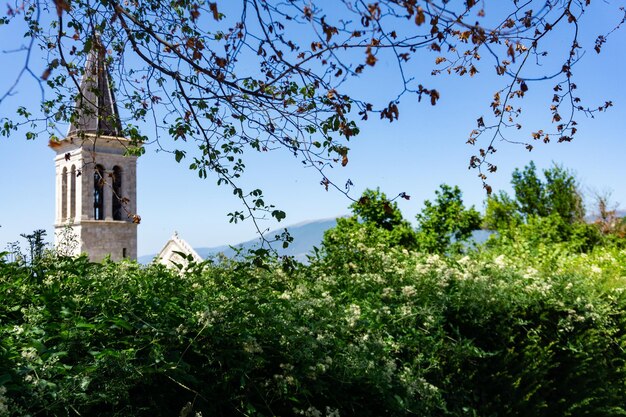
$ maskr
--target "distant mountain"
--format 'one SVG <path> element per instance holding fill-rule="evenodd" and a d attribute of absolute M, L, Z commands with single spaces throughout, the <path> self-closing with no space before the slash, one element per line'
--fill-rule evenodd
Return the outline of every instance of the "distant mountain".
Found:
<path fill-rule="evenodd" d="M 282 256 L 292 256 L 297 260 L 302 261 L 306 261 L 306 255 L 312 251 L 314 246 L 319 246 L 322 241 L 324 232 L 336 225 L 336 219 L 332 218 L 299 223 L 286 227 L 293 238 L 293 242 L 284 250 L 281 245 L 276 245 L 278 254 Z M 231 246 L 225 245 L 213 247 L 201 247 L 193 249 L 203 258 L 207 258 L 221 253 L 228 257 L 234 256 L 236 251 L 232 248 L 247 250 L 253 248 L 259 245 L 259 239 L 254 239 L 237 244 Z M 156 254 L 142 256 L 138 258 L 138 262 L 144 264 L 150 263 L 154 258 Z M 266 237 L 271 240 L 276 234 L 280 235 L 285 229 L 278 229 L 273 231 L 267 232 Z"/>
<path fill-rule="evenodd" d="M 279 256 L 291 256 L 300 261 L 306 261 L 306 255 L 310 253 L 314 246 L 319 246 L 322 241 L 324 232 L 336 225 L 336 219 L 333 218 L 299 223 L 291 226 L 286 227 L 293 238 L 293 240 L 285 250 L 280 244 L 276 245 Z M 236 251 L 232 248 L 247 250 L 259 246 L 259 239 L 253 239 L 248 241 L 233 245 L 233 248 L 226 246 L 221 246 L 208 248 L 206 247 L 194 248 L 201 257 L 205 258 L 221 253 L 228 257 L 234 256 Z M 270 240 L 274 239 L 274 236 L 283 233 L 284 229 L 278 229 L 266 233 L 266 237 Z"/>

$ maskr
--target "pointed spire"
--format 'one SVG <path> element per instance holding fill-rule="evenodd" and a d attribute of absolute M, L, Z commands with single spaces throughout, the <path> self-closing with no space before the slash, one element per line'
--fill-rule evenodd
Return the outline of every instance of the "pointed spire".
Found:
<path fill-rule="evenodd" d="M 93 46 L 87 58 L 85 72 L 80 87 L 81 94 L 77 97 L 76 108 L 79 113 L 78 118 L 70 125 L 68 136 L 84 133 L 112 136 L 121 136 L 121 124 L 117 107 L 105 62 L 105 49 L 101 43 L 99 36 L 95 35 L 93 41 Z"/>

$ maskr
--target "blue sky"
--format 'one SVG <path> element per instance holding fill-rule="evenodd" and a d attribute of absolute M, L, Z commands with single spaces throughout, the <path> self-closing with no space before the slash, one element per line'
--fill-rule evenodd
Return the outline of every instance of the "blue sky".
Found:
<path fill-rule="evenodd" d="M 350 163 L 344 168 L 336 167 L 328 174 L 340 185 L 350 178 L 354 184 L 352 195 L 356 197 L 366 188 L 379 187 L 390 196 L 405 191 L 412 199 L 398 202 L 406 217 L 412 220 L 425 199 L 431 199 L 438 184 L 445 183 L 461 186 L 466 203 L 482 210 L 485 193 L 475 171 L 467 169 L 469 157 L 477 150 L 465 144 L 469 132 L 475 127 L 477 118 L 488 113 L 488 106 L 499 78 L 480 73 L 475 78 L 444 76 L 429 79 L 428 83 L 440 91 L 442 98 L 436 107 L 407 98 L 400 108 L 400 119 L 393 123 L 373 119 L 361 125 L 361 134 L 351 141 Z M 572 143 L 539 145 L 530 153 L 515 145 L 497 144 L 498 151 L 491 160 L 500 168 L 488 180 L 495 190 L 509 190 L 510 172 L 533 159 L 540 169 L 557 163 L 574 170 L 585 193 L 591 196 L 591 190 L 612 191 L 613 200 L 626 205 L 625 165 L 626 147 L 624 124 L 626 117 L 626 84 L 623 77 L 626 64 L 626 38 L 624 29 L 614 34 L 598 56 L 593 50 L 594 38 L 621 18 L 618 9 L 625 2 L 594 2 L 583 21 L 582 46 L 589 50 L 574 70 L 581 97 L 591 104 L 612 100 L 615 106 L 593 119 L 578 115 L 579 133 Z M 139 230 L 139 255 L 157 252 L 175 230 L 193 246 L 213 246 L 243 241 L 254 237 L 255 230 L 251 222 L 235 225 L 228 223 L 227 213 L 242 208 L 229 189 L 215 186 L 216 177 L 202 180 L 184 164 L 177 164 L 170 155 L 149 147 L 138 163 L 138 210 L 142 220 Z M 0 136 L 0 250 L 23 234 L 39 228 L 47 229 L 51 239 L 54 217 L 54 152 L 47 147 L 48 138 L 44 135 L 28 142 L 21 131 L 7 138 Z M 267 154 L 248 154 L 245 184 L 258 186 L 265 191 L 266 198 L 288 213 L 281 225 L 268 220 L 261 225 L 271 229 L 308 220 L 339 216 L 347 213 L 350 201 L 338 192 L 325 191 L 316 172 L 302 168 L 301 163 L 285 150 Z M 350 84 L 351 89 L 380 101 L 389 100 L 386 93 L 397 86 L 392 63 L 380 59 L 375 70 Z M 522 121 L 533 130 L 549 126 L 551 117 L 546 108 L 552 86 L 530 83 Z M 34 106 L 41 97 L 34 81 L 26 77 L 18 87 L 17 94 L 0 104 L 0 116 L 10 116 L 18 105 Z M 23 54 L 0 54 L 0 95 L 4 92 L 22 64 Z M 18 29 L 0 26 L 0 50 L 14 49 L 25 42 Z M 46 63 L 34 56 L 33 69 L 36 74 L 43 73 Z M 528 132 L 520 132 L 519 140 L 527 140 Z M 434 60 L 434 55 L 425 54 L 420 59 Z M 559 47 L 558 38 L 551 46 Z"/>

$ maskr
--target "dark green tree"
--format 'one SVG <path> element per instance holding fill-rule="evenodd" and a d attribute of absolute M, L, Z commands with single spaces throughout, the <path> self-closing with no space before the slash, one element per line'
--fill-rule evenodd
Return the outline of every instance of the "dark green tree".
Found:
<path fill-rule="evenodd" d="M 502 191 L 495 195 L 488 198 L 485 219 L 485 226 L 500 231 L 517 225 L 523 222 L 527 223 L 531 217 L 543 217 L 554 216 L 567 225 L 583 222 L 584 216 L 584 209 L 582 197 L 577 180 L 572 172 L 560 166 L 556 165 L 543 171 L 543 180 L 538 176 L 535 164 L 532 162 L 522 170 L 516 169 L 512 175 L 511 183 L 514 191 L 514 197 L 510 197 L 506 192 Z"/>
<path fill-rule="evenodd" d="M 543 178 L 538 177 L 536 165 L 532 162 L 522 170 L 516 169 L 513 174 L 511 182 L 514 190 L 514 197 L 510 197 L 506 192 L 502 191 L 488 198 L 483 226 L 499 232 L 501 238 L 527 242 L 532 248 L 543 243 L 564 243 L 570 246 L 570 250 L 588 251 L 602 241 L 598 228 L 585 222 L 583 199 L 574 173 L 558 165 L 543 170 Z"/>
<path fill-rule="evenodd" d="M 377 227 L 390 231 L 400 226 L 408 226 L 409 224 L 403 217 L 397 205 L 397 202 L 389 200 L 385 194 L 378 189 L 374 190 L 366 189 L 359 200 L 351 204 L 350 208 L 353 214 L 366 223 L 372 223 Z"/>
<path fill-rule="evenodd" d="M 523 171 L 517 169 L 513 172 L 511 183 L 512 183 L 519 211 L 526 220 L 530 216 L 546 217 L 549 213 L 549 202 L 547 199 L 547 190 L 545 185 L 538 177 L 536 171 L 536 166 L 532 160 L 529 165 L 525 167 Z"/>
<path fill-rule="evenodd" d="M 483 227 L 492 230 L 506 230 L 516 226 L 523 222 L 523 218 L 518 209 L 517 201 L 509 196 L 506 192 L 501 191 L 488 197 L 484 218 Z"/>
<path fill-rule="evenodd" d="M 396 201 L 388 199 L 386 195 L 378 189 L 374 190 L 366 189 L 359 200 L 353 203 L 350 207 L 353 213 L 350 217 L 337 219 L 337 225 L 325 232 L 322 244 L 322 251 L 325 261 L 336 265 L 345 264 L 359 265 L 365 256 L 362 252 L 364 247 L 371 248 L 378 247 L 400 247 L 408 249 L 415 249 L 417 244 L 416 234 L 409 222 L 403 218 Z M 410 198 L 405 194 L 401 194 L 397 197 Z"/>
<path fill-rule="evenodd" d="M 580 223 L 584 221 L 585 212 L 582 195 L 579 189 L 579 185 L 573 173 L 559 165 L 555 165 L 550 169 L 544 170 L 545 182 L 546 205 L 548 206 L 550 214 L 556 214 L 568 224 Z"/>
<path fill-rule="evenodd" d="M 470 237 L 472 232 L 480 227 L 481 221 L 480 213 L 472 207 L 468 209 L 464 206 L 461 190 L 456 186 L 452 187 L 443 183 L 436 192 L 435 202 L 425 201 L 423 210 L 416 217 L 418 222 L 417 233 L 418 248 L 423 251 L 436 253 L 457 252 L 461 250 L 463 243 Z"/>

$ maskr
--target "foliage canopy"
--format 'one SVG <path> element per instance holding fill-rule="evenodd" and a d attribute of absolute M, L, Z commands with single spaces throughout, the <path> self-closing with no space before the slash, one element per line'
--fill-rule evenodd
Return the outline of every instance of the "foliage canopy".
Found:
<path fill-rule="evenodd" d="M 452 187 L 444 184 L 436 192 L 435 202 L 425 201 L 423 210 L 417 216 L 418 225 L 417 230 L 418 249 L 428 253 L 445 253 L 451 251 L 461 251 L 463 242 L 467 240 L 475 230 L 479 229 L 481 222 L 481 214 L 473 207 L 466 209 L 462 200 L 462 191 L 456 186 Z"/>
<path fill-rule="evenodd" d="M 0 131 L 6 135 L 21 125 L 40 122 L 41 128 L 54 132 L 56 124 L 76 120 L 81 109 L 77 104 L 84 98 L 78 88 L 88 54 L 105 55 L 114 76 L 118 102 L 124 107 L 123 134 L 138 143 L 149 138 L 137 126 L 151 124 L 156 132 L 149 137 L 203 177 L 212 176 L 244 200 L 245 209 L 231 214 L 231 221 L 268 215 L 279 219 L 284 214 L 265 201 L 259 189 L 243 190 L 238 182 L 245 169 L 245 152 L 285 149 L 319 172 L 322 186 L 338 188 L 326 174 L 328 166 L 348 164 L 349 141 L 359 133 L 359 121 L 374 116 L 393 121 L 400 117 L 401 98 L 408 96 L 435 105 L 443 93 L 431 85 L 430 75 L 420 75 L 414 61 L 433 62 L 427 73 L 466 76 L 494 73 L 502 80 L 494 92 L 494 98 L 469 135 L 468 142 L 479 146 L 469 165 L 477 169 L 482 180 L 497 168 L 488 161 L 496 140 L 508 140 L 507 129 L 520 129 L 521 101 L 531 86 L 545 84 L 555 92 L 548 109 L 555 126 L 535 131 L 525 144 L 531 150 L 533 141 L 570 141 L 576 132 L 575 114 L 603 111 L 612 103 L 585 105 L 576 94 L 574 67 L 583 52 L 580 36 L 586 11 L 594 7 L 590 0 L 546 1 L 449 2 L 444 0 L 410 1 L 384 0 L 370 3 L 350 0 L 333 2 L 240 0 L 227 2 L 161 1 L 122 2 L 115 0 L 56 0 L 52 3 L 28 2 L 10 8 L 0 20 L 0 31 L 15 31 L 21 21 L 25 23 L 27 44 L 13 53 L 27 54 L 15 83 L 0 95 L 0 104 L 14 92 L 22 77 L 36 77 L 46 93 L 40 114 L 34 109 L 18 108 L 18 118 L 3 118 Z M 350 80 L 376 70 L 377 62 L 394 62 L 399 87 L 379 104 L 350 88 Z M 39 48 L 47 58 L 48 67 L 41 72 L 30 58 Z M 594 45 L 597 53 L 617 28 L 603 28 Z M 34 127 L 26 136 L 33 139 L 38 131 Z M 141 153 L 141 148 L 131 148 L 128 152 Z"/>
<path fill-rule="evenodd" d="M 582 195 L 577 180 L 572 172 L 557 165 L 543 171 L 544 181 L 537 174 L 533 161 L 522 170 L 516 169 L 511 180 L 515 196 L 511 197 L 504 191 L 487 198 L 484 226 L 499 233 L 501 238 L 519 238 L 524 242 L 564 242 L 569 245 L 585 251 L 592 249 L 601 239 L 601 232 L 599 228 L 586 222 Z"/>
<path fill-rule="evenodd" d="M 347 263 L 355 260 L 363 255 L 358 248 L 353 247 L 351 241 L 355 235 L 366 236 L 368 244 L 381 244 L 392 247 L 399 247 L 429 253 L 447 254 L 461 252 L 464 243 L 481 224 L 481 216 L 473 207 L 468 209 L 464 207 L 459 188 L 442 184 L 436 192 L 435 202 L 425 201 L 423 210 L 416 216 L 418 224 L 416 229 L 404 218 L 398 207 L 396 201 L 388 199 L 386 195 L 378 190 L 366 190 L 358 201 L 351 205 L 353 217 L 337 219 L 337 226 L 325 233 L 323 244 L 325 256 L 331 257 L 337 254 L 350 255 L 343 260 Z M 411 199 L 404 192 L 397 197 Z"/>

